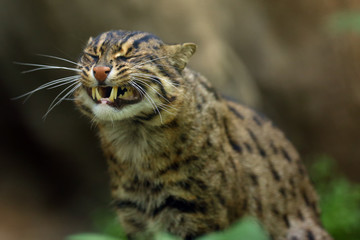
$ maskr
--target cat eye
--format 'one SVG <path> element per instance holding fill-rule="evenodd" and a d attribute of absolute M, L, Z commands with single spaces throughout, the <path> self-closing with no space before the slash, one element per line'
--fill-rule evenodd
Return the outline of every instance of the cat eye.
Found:
<path fill-rule="evenodd" d="M 116 61 L 117 60 L 125 61 L 128 60 L 128 57 L 123 56 L 120 56 L 116 57 Z"/>
<path fill-rule="evenodd" d="M 92 54 L 88 53 L 84 53 L 88 56 L 91 57 L 93 61 L 97 62 L 99 60 L 99 56 Z"/>

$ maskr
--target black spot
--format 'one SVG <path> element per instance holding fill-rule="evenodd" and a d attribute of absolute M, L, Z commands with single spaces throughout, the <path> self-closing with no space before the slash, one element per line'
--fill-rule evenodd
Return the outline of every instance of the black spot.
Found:
<path fill-rule="evenodd" d="M 169 165 L 165 168 L 159 171 L 158 174 L 158 175 L 162 175 L 172 170 L 172 171 L 176 171 L 178 170 L 180 166 L 178 162 L 175 162 Z"/>
<path fill-rule="evenodd" d="M 245 142 L 244 144 L 246 148 L 249 153 L 253 153 L 251 152 L 253 151 L 251 145 L 249 143 Z"/>
<path fill-rule="evenodd" d="M 315 240 L 315 238 L 312 232 L 313 231 L 307 230 L 307 239 L 310 240 Z"/>
<path fill-rule="evenodd" d="M 290 226 L 290 223 L 287 215 L 285 215 L 287 214 L 283 215 L 283 220 L 287 228 L 291 227 Z"/>
<path fill-rule="evenodd" d="M 156 216 L 165 209 L 175 209 L 181 212 L 186 213 L 201 213 L 205 214 L 207 210 L 206 204 L 205 201 L 187 200 L 179 197 L 171 196 L 170 196 L 165 199 L 164 203 L 160 205 L 160 206 L 153 210 L 152 216 Z"/>
<path fill-rule="evenodd" d="M 240 119 L 244 120 L 244 116 L 240 113 L 234 108 L 232 106 L 228 106 L 228 109 L 235 114 L 235 116 L 239 118 Z"/>
<path fill-rule="evenodd" d="M 128 218 L 124 220 L 126 221 L 125 222 L 130 225 L 131 225 L 136 228 L 137 228 L 138 231 L 141 231 L 145 229 L 146 228 L 146 224 L 144 222 L 140 222 L 139 219 L 129 218 Z"/>
<path fill-rule="evenodd" d="M 144 121 L 149 121 L 151 120 L 158 115 L 161 114 L 162 110 L 161 108 L 159 109 L 155 112 L 153 111 L 150 113 L 143 113 L 143 115 L 142 116 L 138 116 L 134 119 Z"/>
<path fill-rule="evenodd" d="M 303 189 L 302 194 L 302 196 L 306 204 L 306 205 L 310 207 L 310 202 L 308 197 L 305 191 Z"/>
<path fill-rule="evenodd" d="M 192 162 L 198 160 L 198 157 L 193 155 L 190 156 L 179 162 L 174 162 L 169 165 L 163 169 L 158 172 L 158 175 L 162 175 L 168 172 L 169 171 L 176 171 L 180 168 L 180 164 L 185 165 L 187 165 Z"/>
<path fill-rule="evenodd" d="M 142 213 L 144 213 L 146 212 L 145 208 L 144 208 L 137 203 L 129 200 L 116 200 L 115 203 L 115 207 L 119 209 L 125 209 L 130 208 L 135 209 Z"/>
<path fill-rule="evenodd" d="M 180 135 L 180 140 L 183 144 L 184 143 L 186 142 L 188 138 L 186 134 L 184 134 L 184 133 Z"/>
<path fill-rule="evenodd" d="M 162 128 L 168 128 L 173 129 L 179 127 L 179 125 L 177 121 L 177 119 L 175 119 L 171 121 L 170 122 L 165 124 L 160 127 Z"/>
<path fill-rule="evenodd" d="M 271 162 L 269 162 L 270 171 L 271 171 L 273 177 L 276 181 L 280 181 L 281 179 L 280 175 L 279 174 L 276 170 Z"/>
<path fill-rule="evenodd" d="M 279 216 L 280 214 L 278 210 L 275 206 L 274 204 L 271 209 L 272 213 L 276 216 Z"/>
<path fill-rule="evenodd" d="M 304 217 L 301 211 L 299 210 L 298 209 L 297 214 L 298 218 L 302 221 L 304 221 Z"/>
<path fill-rule="evenodd" d="M 198 111 L 201 111 L 202 110 L 202 106 L 199 102 L 196 107 L 197 107 Z"/>
<path fill-rule="evenodd" d="M 271 149 L 272 149 L 274 154 L 278 154 L 278 150 L 274 144 L 274 143 L 271 139 L 270 145 Z"/>
<path fill-rule="evenodd" d="M 292 160 L 287 151 L 283 148 L 281 148 L 282 155 L 283 155 L 285 159 L 289 162 L 292 162 Z"/>
<path fill-rule="evenodd" d="M 206 83 L 202 81 L 199 81 L 199 82 L 208 92 L 213 94 L 216 100 L 220 100 L 220 97 L 216 90 L 211 86 L 210 86 Z"/>
<path fill-rule="evenodd" d="M 251 173 L 250 175 L 249 173 L 249 176 L 251 179 L 254 185 L 258 186 L 258 178 L 255 174 Z"/>
<path fill-rule="evenodd" d="M 189 177 L 187 180 L 179 181 L 174 184 L 184 189 L 185 190 L 190 190 L 190 189 L 192 186 L 196 186 L 202 190 L 205 191 L 209 188 L 208 187 L 202 180 L 192 177 Z"/>
<path fill-rule="evenodd" d="M 175 185 L 179 186 L 180 187 L 185 190 L 190 190 L 191 186 L 189 182 L 190 181 L 185 180 L 184 181 L 180 181 L 175 183 Z"/>
<path fill-rule="evenodd" d="M 262 126 L 262 124 L 260 120 L 257 116 L 253 116 L 253 119 L 255 123 L 259 126 Z"/>
<path fill-rule="evenodd" d="M 180 148 L 179 147 L 176 151 L 176 155 L 179 156 L 183 153 L 182 149 Z"/>
<path fill-rule="evenodd" d="M 281 187 L 279 190 L 279 191 L 283 198 L 286 198 L 286 192 L 285 188 Z"/>
<path fill-rule="evenodd" d="M 260 155 L 261 155 L 264 159 L 267 155 L 265 151 L 260 145 L 257 138 L 253 132 L 254 131 L 252 131 L 249 129 L 247 129 L 248 132 L 250 136 L 256 145 Z"/>
<path fill-rule="evenodd" d="M 231 146 L 233 149 L 234 150 L 239 153 L 242 153 L 242 148 L 232 137 L 229 132 L 228 126 L 227 123 L 227 119 L 224 118 L 223 120 L 225 131 L 225 133 Z"/>
<path fill-rule="evenodd" d="M 222 206 L 225 206 L 226 202 L 224 197 L 223 197 L 221 193 L 216 193 L 215 195 L 219 201 Z"/>
<path fill-rule="evenodd" d="M 290 240 L 299 240 L 297 236 L 291 236 Z"/>
<path fill-rule="evenodd" d="M 125 54 L 123 55 L 128 55 L 133 49 L 134 48 L 130 46 L 127 50 Z"/>
<path fill-rule="evenodd" d="M 82 73 L 84 76 L 88 77 L 89 76 L 86 71 L 83 70 Z"/>
<path fill-rule="evenodd" d="M 212 147 L 213 146 L 211 142 L 211 139 L 208 137 L 206 141 L 206 145 L 209 147 Z"/>
<path fill-rule="evenodd" d="M 262 205 L 260 201 L 257 197 L 254 197 L 255 202 L 257 207 L 257 211 L 260 212 L 258 213 L 262 215 L 263 209 Z"/>
<path fill-rule="evenodd" d="M 159 38 L 156 36 L 151 34 L 147 34 L 149 35 L 146 35 L 134 41 L 132 45 L 135 49 L 138 48 L 141 43 L 145 43 L 150 41 L 150 40 L 154 39 L 159 41 Z"/>

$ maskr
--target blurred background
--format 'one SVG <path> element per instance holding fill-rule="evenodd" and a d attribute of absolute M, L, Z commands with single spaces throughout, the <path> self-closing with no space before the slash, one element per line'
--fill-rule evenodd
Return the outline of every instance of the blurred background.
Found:
<path fill-rule="evenodd" d="M 0 239 L 13 240 L 21 239 L 34 240 L 44 239 L 59 240 L 70 234 L 93 230 L 92 218 L 102 208 L 108 208 L 110 202 L 106 167 L 96 135 L 96 130 L 75 108 L 71 101 L 65 101 L 51 112 L 45 121 L 41 118 L 60 89 L 45 90 L 35 94 L 25 103 L 10 99 L 27 92 L 49 81 L 73 74 L 62 70 L 46 70 L 25 74 L 20 73 L 31 68 L 17 65 L 13 61 L 71 66 L 67 63 L 39 56 L 36 54 L 48 54 L 76 61 L 88 39 L 104 31 L 120 29 L 150 31 L 168 43 L 195 42 L 199 49 L 190 62 L 190 67 L 202 73 L 223 93 L 266 114 L 283 130 L 309 164 L 317 155 L 325 155 L 336 160 L 336 166 L 352 182 L 360 182 L 360 0 L 328 0 L 324 1 L 302 0 L 291 1 L 281 0 L 220 0 L 184 0 L 180 1 L 158 0 L 106 0 L 102 1 L 88 0 L 1 0 L 0 17 L 0 108 L 1 112 L 0 123 L 1 136 L 0 153 Z"/>

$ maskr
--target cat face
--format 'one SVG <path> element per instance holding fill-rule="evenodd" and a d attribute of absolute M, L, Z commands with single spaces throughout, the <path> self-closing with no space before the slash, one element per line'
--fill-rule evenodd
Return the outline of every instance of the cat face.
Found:
<path fill-rule="evenodd" d="M 99 121 L 111 121 L 127 119 L 133 119 L 141 121 L 150 118 L 162 118 L 164 110 L 170 111 L 175 102 L 181 98 L 183 80 L 181 74 L 190 56 L 195 52 L 196 46 L 192 44 L 166 45 L 157 37 L 151 34 L 142 32 L 116 31 L 109 31 L 94 38 L 90 38 L 78 63 L 79 69 L 81 70 L 80 77 L 81 86 L 75 93 L 76 100 L 82 111 Z"/>

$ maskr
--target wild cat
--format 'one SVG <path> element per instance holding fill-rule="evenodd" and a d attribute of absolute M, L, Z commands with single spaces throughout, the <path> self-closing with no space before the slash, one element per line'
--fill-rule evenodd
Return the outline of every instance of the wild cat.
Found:
<path fill-rule="evenodd" d="M 188 240 L 215 231 L 225 229 L 243 216 L 254 216 L 261 222 L 268 232 L 271 239 L 310 240 L 331 238 L 321 226 L 317 197 L 305 169 L 297 152 L 281 131 L 268 120 L 249 108 L 223 98 L 202 75 L 186 67 L 189 59 L 196 51 L 196 45 L 191 43 L 168 45 L 151 33 L 119 30 L 106 32 L 89 40 L 74 68 L 31 64 L 37 69 L 60 68 L 75 71 L 76 75 L 53 81 L 43 85 L 28 94 L 44 89 L 68 84 L 50 106 L 49 111 L 63 100 L 73 95 L 77 107 L 97 125 L 101 144 L 109 166 L 111 193 L 119 220 L 129 239 L 152 239 L 156 232 L 165 231 Z"/>

